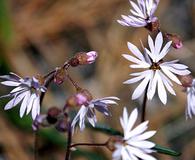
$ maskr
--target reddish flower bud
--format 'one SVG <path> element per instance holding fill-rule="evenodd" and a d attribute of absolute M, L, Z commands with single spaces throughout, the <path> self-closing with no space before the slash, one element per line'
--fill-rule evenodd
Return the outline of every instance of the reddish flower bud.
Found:
<path fill-rule="evenodd" d="M 84 65 L 94 63 L 98 55 L 97 52 L 93 51 L 89 51 L 91 52 L 81 52 L 76 54 L 69 62 L 69 64 L 73 67 L 75 67 L 79 65 Z"/>
<path fill-rule="evenodd" d="M 65 70 L 62 68 L 56 68 L 56 71 L 54 75 L 54 82 L 58 84 L 60 84 L 64 82 L 65 78 Z"/>
<path fill-rule="evenodd" d="M 84 89 L 75 94 L 71 96 L 67 99 L 67 105 L 70 106 L 74 106 L 72 107 L 76 106 L 80 106 L 87 103 L 88 102 L 92 100 L 92 96 L 90 92 L 87 90 Z"/>
<path fill-rule="evenodd" d="M 172 41 L 172 45 L 175 49 L 179 49 L 183 47 L 183 44 L 180 36 L 175 34 L 171 34 L 167 33 L 166 35 L 165 33 L 165 37 L 170 41 Z"/>
<path fill-rule="evenodd" d="M 51 107 L 48 111 L 47 115 L 47 119 L 48 123 L 53 124 L 57 122 L 58 118 L 58 117 L 61 113 L 61 109 L 60 109 L 56 107 Z"/>
<path fill-rule="evenodd" d="M 183 87 L 188 88 L 186 87 L 191 87 L 192 85 L 193 79 L 192 75 L 186 75 L 184 76 L 179 76 L 179 78 L 181 82 Z"/>

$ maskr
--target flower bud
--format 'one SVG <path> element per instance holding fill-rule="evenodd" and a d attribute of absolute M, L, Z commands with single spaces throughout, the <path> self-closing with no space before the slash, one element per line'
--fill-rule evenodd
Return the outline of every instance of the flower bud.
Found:
<path fill-rule="evenodd" d="M 149 22 L 145 28 L 147 28 L 149 31 L 154 32 L 159 30 L 160 26 L 160 24 L 157 18 L 155 16 L 152 21 L 153 22 Z"/>
<path fill-rule="evenodd" d="M 192 85 L 193 79 L 192 75 L 185 75 L 183 76 L 179 76 L 179 78 L 181 82 L 183 87 L 188 88 L 186 87 L 191 87 Z"/>
<path fill-rule="evenodd" d="M 48 111 L 47 115 L 47 119 L 48 123 L 53 124 L 55 124 L 57 122 L 58 118 L 59 114 L 60 116 L 61 110 L 59 108 L 55 107 L 51 107 Z"/>
<path fill-rule="evenodd" d="M 88 90 L 84 89 L 75 94 L 71 96 L 67 99 L 67 105 L 70 106 L 74 106 L 72 107 L 76 106 L 80 106 L 87 103 L 88 102 L 92 100 L 92 96 L 90 92 Z"/>
<path fill-rule="evenodd" d="M 32 129 L 35 131 L 37 131 L 40 127 L 42 124 L 42 122 L 43 124 L 46 118 L 46 115 L 38 115 L 35 119 L 32 124 Z"/>
<path fill-rule="evenodd" d="M 183 44 L 180 36 L 175 34 L 171 34 L 167 33 L 166 35 L 165 33 L 165 37 L 170 41 L 172 41 L 172 45 L 175 49 L 179 49 L 183 47 Z"/>
<path fill-rule="evenodd" d="M 123 143 L 123 138 L 119 136 L 112 136 L 112 138 L 111 136 L 107 142 L 107 143 L 106 147 L 111 151 L 114 151 L 115 149 L 115 144 L 118 143 Z"/>
<path fill-rule="evenodd" d="M 93 51 L 89 51 L 91 52 L 80 52 L 75 55 L 69 62 L 69 64 L 73 67 L 75 67 L 79 65 L 83 65 L 90 64 L 94 63 L 98 55 L 97 52 Z"/>
<path fill-rule="evenodd" d="M 68 128 L 68 121 L 66 117 L 60 120 L 56 123 L 55 128 L 60 132 L 66 132 Z"/>
<path fill-rule="evenodd" d="M 56 71 L 54 75 L 54 82 L 60 85 L 61 84 L 64 82 L 65 78 L 65 70 L 62 68 L 56 68 Z"/>

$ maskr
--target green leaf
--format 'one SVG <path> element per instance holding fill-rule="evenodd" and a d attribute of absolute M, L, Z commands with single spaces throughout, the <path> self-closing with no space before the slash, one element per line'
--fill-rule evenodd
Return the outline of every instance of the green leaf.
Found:
<path fill-rule="evenodd" d="M 165 154 L 172 156 L 179 156 L 182 154 L 171 149 L 163 147 L 159 145 L 156 145 L 153 149 L 157 151 L 158 153 Z"/>
<path fill-rule="evenodd" d="M 123 134 L 119 131 L 116 130 L 112 128 L 107 125 L 103 124 L 99 124 L 97 123 L 95 127 L 93 127 L 89 124 L 86 125 L 87 127 L 93 130 L 97 131 L 110 135 L 116 135 L 123 136 Z"/>

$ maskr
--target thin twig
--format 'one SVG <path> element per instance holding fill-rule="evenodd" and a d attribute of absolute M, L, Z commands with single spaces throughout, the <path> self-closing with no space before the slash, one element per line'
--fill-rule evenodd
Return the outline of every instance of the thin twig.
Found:
<path fill-rule="evenodd" d="M 144 122 L 145 120 L 146 111 L 147 99 L 147 94 L 149 85 L 147 85 L 145 90 L 143 102 L 142 106 L 141 115 L 141 122 Z"/>
<path fill-rule="evenodd" d="M 35 136 L 34 145 L 34 160 L 38 160 L 39 154 L 39 142 L 38 144 L 39 140 L 38 131 L 36 131 L 34 135 Z M 50 75 L 50 76 L 46 81 L 44 86 L 47 88 L 48 88 L 49 84 L 53 81 L 54 77 L 54 73 L 53 75 Z M 43 100 L 45 96 L 45 92 L 41 92 L 40 99 L 40 107 L 42 104 Z"/>
<path fill-rule="evenodd" d="M 65 160 L 69 160 L 70 158 L 71 149 L 70 151 L 71 148 L 72 138 L 72 133 L 71 124 L 69 121 L 68 128 L 68 133 L 67 144 L 66 151 Z"/>
<path fill-rule="evenodd" d="M 68 73 L 69 72 L 66 72 L 66 76 L 68 79 L 70 81 L 77 91 L 81 90 L 81 86 L 80 88 L 79 85 L 72 79 Z"/>
<path fill-rule="evenodd" d="M 78 146 L 88 146 L 99 147 L 106 146 L 107 145 L 107 141 L 106 143 L 76 143 L 71 145 L 70 147 L 72 148 Z"/>

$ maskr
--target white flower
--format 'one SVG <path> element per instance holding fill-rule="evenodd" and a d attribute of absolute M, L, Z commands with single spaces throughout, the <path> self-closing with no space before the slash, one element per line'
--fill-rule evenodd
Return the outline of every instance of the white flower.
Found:
<path fill-rule="evenodd" d="M 126 54 L 122 55 L 128 60 L 136 64 L 130 65 L 131 68 L 142 68 L 147 70 L 141 72 L 133 73 L 131 75 L 136 77 L 123 82 L 126 84 L 131 84 L 136 82 L 141 81 L 141 82 L 135 90 L 132 96 L 132 100 L 139 98 L 147 87 L 148 85 L 147 97 L 150 101 L 152 99 L 155 93 L 157 87 L 158 93 L 158 95 L 162 103 L 165 104 L 167 103 L 167 97 L 166 88 L 172 95 L 176 95 L 175 92 L 172 87 L 173 85 L 171 81 L 168 79 L 170 79 L 180 85 L 181 85 L 181 83 L 179 79 L 175 76 L 175 74 L 180 75 L 187 75 L 191 73 L 186 69 L 189 68 L 185 65 L 177 63 L 179 61 L 177 60 L 170 61 L 168 62 L 164 62 L 163 59 L 169 51 L 172 42 L 171 41 L 167 43 L 164 47 L 162 47 L 163 43 L 163 37 L 161 31 L 157 36 L 154 42 L 150 36 L 148 36 L 148 42 L 150 50 L 149 50 L 145 48 L 146 53 L 142 54 L 138 48 L 134 45 L 128 42 L 128 46 L 129 50 L 133 53 L 135 57 Z"/>
<path fill-rule="evenodd" d="M 142 123 L 135 127 L 135 123 L 138 117 L 138 110 L 136 109 L 134 109 L 130 115 L 129 117 L 126 107 L 125 109 L 124 107 L 123 113 L 123 117 L 120 118 L 120 122 L 124 132 L 124 136 L 122 141 L 121 142 L 117 142 L 115 145 L 116 148 L 112 156 L 114 160 L 121 160 L 119 159 L 126 160 L 136 160 L 140 159 L 147 160 L 155 160 L 157 159 L 148 154 L 154 152 L 152 149 L 155 145 L 154 143 L 147 140 L 147 139 L 152 137 L 156 132 L 157 131 L 150 131 L 144 132 L 147 130 L 148 126 L 148 121 L 146 121 Z"/>
<path fill-rule="evenodd" d="M 21 102 L 20 111 L 20 117 L 23 117 L 24 113 L 29 114 L 31 110 L 31 112 L 33 120 L 37 117 L 36 116 L 40 114 L 40 92 L 45 92 L 46 90 L 46 88 L 45 87 L 40 85 L 38 80 L 34 77 L 33 78 L 25 77 L 27 78 L 22 78 L 17 75 L 13 73 L 11 73 L 8 75 L 0 76 L 0 79 L 6 80 L 0 83 L 6 86 L 15 87 L 8 95 L 1 96 L 0 98 L 8 97 L 12 97 L 12 99 L 5 105 L 4 109 L 7 110 L 12 108 L 16 106 Z"/>
<path fill-rule="evenodd" d="M 191 87 L 187 87 L 187 105 L 186 114 L 186 118 L 192 118 L 193 115 L 195 115 L 195 79 L 193 79 L 192 84 L 192 86 Z"/>
<path fill-rule="evenodd" d="M 95 110 L 96 112 L 96 110 L 102 113 L 107 116 L 111 115 L 110 114 L 109 109 L 108 111 L 108 106 L 112 104 L 118 104 L 114 101 L 120 99 L 116 97 L 104 97 L 106 98 L 97 99 L 89 101 L 87 104 L 83 104 L 80 109 L 79 111 L 73 120 L 71 125 L 72 127 L 73 132 L 75 127 L 75 126 L 78 122 L 81 132 L 85 127 L 85 122 L 87 119 L 89 123 L 90 123 L 94 128 L 97 121 Z"/>
<path fill-rule="evenodd" d="M 160 0 L 137 0 L 137 4 L 130 0 L 131 5 L 133 9 L 132 9 L 129 11 L 133 14 L 128 16 L 122 15 L 122 20 L 118 20 L 118 24 L 119 23 L 124 26 L 141 27 L 147 26 L 149 23 L 157 21 L 157 17 L 154 16 L 154 12 L 156 11 L 159 1 Z"/>

